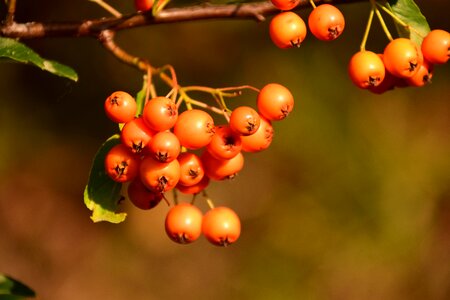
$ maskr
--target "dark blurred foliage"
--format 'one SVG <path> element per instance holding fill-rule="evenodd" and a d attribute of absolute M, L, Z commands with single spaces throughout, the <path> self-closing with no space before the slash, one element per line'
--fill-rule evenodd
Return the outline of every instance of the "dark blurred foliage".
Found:
<path fill-rule="evenodd" d="M 39 299 L 376 299 L 450 299 L 450 67 L 436 66 L 432 84 L 426 87 L 398 89 L 379 96 L 354 87 L 348 78 L 346 68 L 348 60 L 359 47 L 369 9 L 368 2 L 340 6 L 347 20 L 345 33 L 334 43 L 322 43 L 309 36 L 300 49 L 284 51 L 273 46 L 268 36 L 268 24 L 249 21 L 204 21 L 139 28 L 118 33 L 118 43 L 131 53 L 148 58 L 155 67 L 169 63 L 175 67 L 180 83 L 220 87 L 248 84 L 258 87 L 270 82 L 278 82 L 290 88 L 296 99 L 296 109 L 284 122 L 274 123 L 275 137 L 272 147 L 262 153 L 246 156 L 246 168 L 232 182 L 213 182 L 208 192 L 217 204 L 231 206 L 241 216 L 243 224 L 242 236 L 236 244 L 224 249 L 212 246 L 202 239 L 191 245 L 179 246 L 165 236 L 163 224 L 167 207 L 163 203 L 151 211 L 140 211 L 124 203 L 129 218 L 120 225 L 92 223 L 82 197 L 92 158 L 101 142 L 118 130 L 103 114 L 103 100 L 114 90 L 124 90 L 134 94 L 141 86 L 141 73 L 118 62 L 93 39 L 60 38 L 24 41 L 41 55 L 75 67 L 81 78 L 76 84 L 31 67 L 1 61 L 0 70 L 0 271 L 14 276 L 35 289 Z M 22 21 L 48 21 L 77 20 L 108 15 L 101 8 L 86 0 L 64 1 L 19 1 L 17 20 Z M 450 29 L 447 1 L 418 1 L 432 28 Z M 376 22 L 366 47 L 381 52 L 387 41 Z M 241 103 L 255 106 L 255 94 L 247 91 L 243 96 L 230 101 L 231 108 Z M 132 1 L 115 1 L 110 3 L 124 13 L 133 11 Z M 299 13 L 306 19 L 309 10 Z M 201 210 L 206 211 L 206 205 L 200 201 Z"/>

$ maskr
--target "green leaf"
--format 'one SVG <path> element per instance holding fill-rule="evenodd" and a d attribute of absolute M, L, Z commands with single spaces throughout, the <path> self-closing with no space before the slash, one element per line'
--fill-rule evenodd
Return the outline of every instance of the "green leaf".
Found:
<path fill-rule="evenodd" d="M 124 221 L 126 217 L 126 213 L 122 212 L 117 212 L 120 201 L 122 197 L 120 193 L 123 184 L 113 181 L 106 173 L 104 167 L 105 156 L 112 147 L 120 143 L 120 139 L 118 133 L 105 141 L 96 154 L 90 172 L 88 183 L 84 191 L 84 200 L 85 204 L 92 212 L 91 219 L 95 222 L 105 221 L 113 223 L 119 223 Z"/>
<path fill-rule="evenodd" d="M 67 66 L 54 61 L 44 59 L 35 52 L 30 48 L 23 44 L 13 39 L 9 38 L 0 37 L 0 57 L 7 58 L 23 63 L 30 63 L 35 65 L 45 71 L 47 71 L 53 74 L 70 79 L 74 81 L 78 81 L 78 76 L 76 72 L 71 68 Z"/>
<path fill-rule="evenodd" d="M 19 299 L 22 297 L 35 297 L 35 292 L 28 287 L 24 284 L 4 274 L 0 274 L 0 299 Z"/>
<path fill-rule="evenodd" d="M 406 28 L 396 22 L 395 22 L 398 33 L 400 37 L 409 38 L 418 45 L 421 45 L 423 38 L 427 35 L 430 30 L 429 24 L 417 5 L 413 0 L 388 0 L 387 6 L 399 19 L 408 24 L 411 29 Z"/>

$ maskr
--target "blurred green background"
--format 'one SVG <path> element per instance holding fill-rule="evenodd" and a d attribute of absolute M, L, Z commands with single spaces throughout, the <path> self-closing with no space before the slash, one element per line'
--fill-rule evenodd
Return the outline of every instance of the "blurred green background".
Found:
<path fill-rule="evenodd" d="M 346 17 L 346 30 L 336 42 L 328 43 L 318 41 L 309 35 L 300 49 L 283 51 L 275 47 L 268 36 L 268 22 L 238 21 L 206 21 L 156 26 L 120 32 L 117 37 L 119 44 L 131 53 L 148 58 L 155 67 L 169 63 L 174 66 L 181 84 L 220 87 L 248 84 L 259 87 L 273 81 L 287 86 L 295 96 L 296 109 L 285 121 L 274 123 L 275 137 L 272 146 L 264 152 L 246 156 L 246 167 L 234 181 L 213 183 L 208 190 L 215 203 L 232 207 L 242 218 L 242 236 L 236 244 L 224 249 L 210 245 L 204 238 L 190 245 L 179 246 L 166 237 L 163 225 L 167 207 L 163 203 L 152 211 L 140 211 L 127 203 L 122 204 L 129 217 L 120 225 L 92 223 L 82 197 L 92 158 L 100 144 L 118 129 L 103 114 L 104 98 L 115 90 L 138 91 L 141 85 L 141 73 L 115 60 L 93 39 L 63 38 L 25 41 L 41 55 L 72 66 L 79 72 L 80 82 L 72 83 L 34 68 L 2 61 L 0 67 L 0 271 L 23 281 L 36 290 L 39 299 L 391 299 L 450 299 L 450 69 L 448 65 L 436 66 L 432 85 L 422 88 L 403 88 L 378 96 L 354 87 L 347 76 L 346 66 L 352 54 L 358 50 L 369 8 L 368 2 L 338 6 Z M 87 0 L 63 1 L 45 1 L 19 0 L 17 21 L 74 20 L 105 16 L 106 12 Z M 448 0 L 417 1 L 432 28 L 450 29 Z M 387 42 L 376 22 L 366 47 L 381 52 Z M 231 106 L 243 103 L 254 106 L 256 94 L 249 92 L 229 102 Z M 124 13 L 133 11 L 132 0 L 109 2 Z M 306 19 L 309 12 L 308 8 L 299 14 Z M 206 212 L 206 204 L 199 202 L 202 210 Z"/>

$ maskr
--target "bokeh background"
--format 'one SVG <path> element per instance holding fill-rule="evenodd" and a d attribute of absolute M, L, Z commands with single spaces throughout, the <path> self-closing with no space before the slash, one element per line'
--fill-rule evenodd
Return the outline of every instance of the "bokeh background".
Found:
<path fill-rule="evenodd" d="M 232 207 L 242 218 L 242 236 L 236 244 L 224 249 L 210 245 L 204 238 L 190 245 L 176 245 L 166 237 L 163 225 L 167 207 L 163 203 L 151 211 L 140 211 L 127 203 L 122 204 L 129 217 L 123 224 L 92 223 L 82 199 L 92 158 L 103 141 L 118 130 L 103 114 L 104 98 L 116 89 L 136 93 L 141 87 L 141 73 L 115 60 L 92 38 L 65 38 L 25 41 L 40 54 L 74 67 L 80 75 L 79 83 L 72 83 L 29 66 L 0 62 L 0 271 L 23 281 L 35 289 L 39 299 L 385 299 L 450 299 L 450 69 L 448 65 L 436 67 L 432 84 L 426 87 L 397 89 L 380 96 L 355 88 L 347 76 L 346 66 L 352 54 L 358 50 L 370 5 L 366 2 L 340 6 L 347 20 L 345 33 L 334 43 L 322 43 L 309 35 L 300 49 L 284 51 L 272 45 L 268 33 L 268 22 L 238 21 L 205 21 L 140 28 L 118 33 L 118 43 L 133 54 L 148 58 L 155 67 L 169 63 L 175 67 L 181 84 L 220 87 L 248 84 L 258 87 L 270 82 L 278 82 L 288 87 L 295 96 L 296 109 L 285 121 L 274 124 L 275 136 L 272 146 L 264 152 L 246 156 L 246 167 L 234 181 L 212 183 L 208 191 L 216 204 Z M 73 20 L 106 16 L 105 12 L 89 1 L 43 1 L 19 0 L 18 21 Z M 448 0 L 417 1 L 432 28 L 450 29 Z M 367 46 L 372 51 L 382 51 L 387 41 L 376 21 Z M 231 107 L 240 104 L 255 105 L 255 93 L 249 92 L 229 102 Z M 132 0 L 109 2 L 124 13 L 133 11 Z M 201 210 L 206 211 L 206 205 L 199 200 Z M 299 12 L 306 19 L 309 10 Z"/>

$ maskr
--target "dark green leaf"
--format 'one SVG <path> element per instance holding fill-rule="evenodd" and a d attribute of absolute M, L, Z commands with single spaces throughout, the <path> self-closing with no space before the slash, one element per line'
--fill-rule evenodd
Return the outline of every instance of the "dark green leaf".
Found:
<path fill-rule="evenodd" d="M 35 292 L 28 287 L 22 283 L 6 275 L 2 274 L 0 274 L 0 299 L 21 299 L 18 297 L 35 297 Z M 10 298 L 5 298 L 5 297 L 9 297 Z"/>
<path fill-rule="evenodd" d="M 91 219 L 95 222 L 105 221 L 113 223 L 119 223 L 124 221 L 126 217 L 126 213 L 122 212 L 118 213 L 117 211 L 121 197 L 120 191 L 121 191 L 122 184 L 113 181 L 105 172 L 104 165 L 105 156 L 112 147 L 120 143 L 119 135 L 117 134 L 108 139 L 100 148 L 96 154 L 92 165 L 87 186 L 86 187 L 84 193 L 84 200 L 85 204 L 92 212 Z"/>
<path fill-rule="evenodd" d="M 388 8 L 400 19 L 407 24 L 408 24 L 411 29 L 406 28 L 396 22 L 397 31 L 400 37 L 409 38 L 413 41 L 419 46 L 422 42 L 423 38 L 427 35 L 430 30 L 430 28 L 425 17 L 421 12 L 419 8 L 413 0 L 388 0 Z"/>
<path fill-rule="evenodd" d="M 30 63 L 35 65 L 44 70 L 56 75 L 60 76 L 65 77 L 74 81 L 78 81 L 78 76 L 76 72 L 71 68 L 67 66 L 54 61 L 44 59 L 35 52 L 30 48 L 23 44 L 13 39 L 0 37 L 0 57 L 9 58 L 16 61 L 23 63 Z"/>

